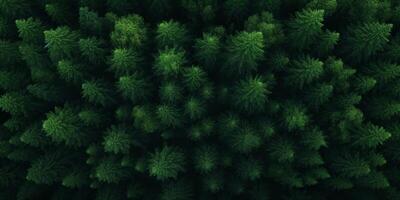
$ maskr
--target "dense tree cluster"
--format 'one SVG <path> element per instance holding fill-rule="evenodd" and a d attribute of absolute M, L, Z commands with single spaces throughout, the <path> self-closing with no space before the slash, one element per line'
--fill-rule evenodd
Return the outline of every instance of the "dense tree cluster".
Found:
<path fill-rule="evenodd" d="M 63 200 L 126 200 L 166 200 L 215 199 L 284 200 L 339 199 L 391 200 L 400 199 L 400 14 L 400 1 L 396 0 L 98 0 L 0 0 L 0 200 L 33 200 L 40 199 Z"/>

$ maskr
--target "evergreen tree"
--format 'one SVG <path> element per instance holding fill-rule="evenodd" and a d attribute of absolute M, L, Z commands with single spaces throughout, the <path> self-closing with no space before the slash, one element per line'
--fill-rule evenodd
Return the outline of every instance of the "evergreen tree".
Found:
<path fill-rule="evenodd" d="M 155 150 L 157 151 L 151 154 L 151 158 L 149 160 L 149 172 L 151 176 L 155 176 L 157 179 L 162 180 L 170 179 L 171 178 L 176 179 L 178 175 L 178 173 L 186 171 L 184 167 L 185 163 L 185 154 L 175 147 L 165 146 L 160 150 Z"/>

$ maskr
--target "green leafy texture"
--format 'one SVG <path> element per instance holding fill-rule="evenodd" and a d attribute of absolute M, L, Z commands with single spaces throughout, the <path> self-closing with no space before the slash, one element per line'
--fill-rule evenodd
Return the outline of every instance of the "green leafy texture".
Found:
<path fill-rule="evenodd" d="M 158 24 L 156 32 L 156 38 L 157 44 L 159 48 L 168 47 L 184 47 L 187 42 L 189 38 L 188 33 L 185 27 L 178 22 L 176 22 L 171 20 L 169 21 L 164 21 L 159 24 Z"/>
<path fill-rule="evenodd" d="M 367 175 L 359 178 L 358 183 L 364 187 L 370 188 L 373 189 L 377 189 L 388 188 L 390 185 L 389 181 L 385 176 L 385 175 L 380 172 L 372 172 Z"/>
<path fill-rule="evenodd" d="M 63 59 L 67 59 L 71 58 L 75 55 L 76 49 L 78 46 L 78 38 L 79 36 L 77 32 L 73 31 L 68 27 L 64 26 L 55 29 L 49 30 L 44 31 L 45 40 L 46 46 L 45 46 L 48 50 L 49 55 L 53 61 L 59 61 Z"/>
<path fill-rule="evenodd" d="M 115 47 L 120 48 L 126 48 L 130 47 L 136 49 L 138 49 L 144 46 L 147 40 L 147 29 L 145 26 L 143 18 L 137 15 L 129 15 L 119 19 L 115 22 L 114 31 L 110 34 L 111 41 Z"/>
<path fill-rule="evenodd" d="M 321 34 L 323 25 L 324 16 L 325 10 L 320 10 L 304 9 L 296 13 L 295 18 L 290 21 L 288 25 L 289 30 L 288 31 L 288 36 L 290 43 L 289 45 L 297 49 L 303 49 L 309 47 L 312 43 L 316 37 L 317 37 Z"/>
<path fill-rule="evenodd" d="M 74 14 L 74 12 L 71 12 L 72 6 L 66 2 L 60 1 L 61 2 L 56 2 L 45 4 L 45 10 L 48 15 L 49 16 L 55 21 L 61 24 L 71 24 L 71 22 L 76 20 Z"/>
<path fill-rule="evenodd" d="M 88 101 L 96 105 L 100 105 L 104 106 L 108 105 L 113 104 L 114 100 L 113 98 L 114 94 L 113 89 L 109 84 L 103 81 L 99 80 L 92 80 L 94 81 L 89 81 L 82 84 L 82 96 Z"/>
<path fill-rule="evenodd" d="M 13 42 L 2 39 L 0 41 L 0 60 L 2 60 L 2 65 L 3 67 L 8 66 L 13 66 L 20 63 L 21 59 L 20 54 L 18 50 L 18 46 L 17 43 L 13 43 Z"/>
<path fill-rule="evenodd" d="M 264 40 L 262 32 L 241 32 L 236 35 L 232 37 L 228 44 L 227 49 L 227 55 L 226 62 L 224 67 L 226 72 L 233 73 L 245 74 L 251 72 L 256 71 L 259 63 L 263 59 L 264 53 Z"/>
<path fill-rule="evenodd" d="M 58 142 L 64 142 L 68 145 L 79 146 L 84 144 L 86 140 L 86 136 L 87 136 L 83 130 L 83 124 L 79 119 L 77 111 L 69 105 L 65 105 L 64 107 L 55 107 L 54 111 L 47 114 L 47 119 L 43 123 L 43 129 L 49 137 L 51 137 L 53 141 Z"/>
<path fill-rule="evenodd" d="M 395 117 L 399 115 L 400 113 L 400 102 L 396 100 L 387 98 L 382 98 L 376 97 L 378 98 L 373 98 L 369 103 L 370 106 L 367 109 L 368 113 L 372 118 L 377 119 L 390 119 Z"/>
<path fill-rule="evenodd" d="M 202 38 L 196 39 L 194 47 L 196 51 L 195 52 L 195 56 L 198 61 L 208 69 L 213 69 L 212 67 L 216 64 L 221 53 L 221 48 L 222 43 L 220 37 L 216 35 L 210 34 L 203 34 Z"/>
<path fill-rule="evenodd" d="M 200 88 L 200 87 L 204 85 L 204 84 L 207 80 L 207 75 L 200 67 L 196 66 L 191 66 L 193 67 L 187 68 L 185 69 L 183 73 L 183 81 L 185 85 L 189 90 L 193 91 Z"/>
<path fill-rule="evenodd" d="M 256 132 L 256 131 L 249 127 L 243 127 L 245 128 L 240 128 L 237 132 L 230 136 L 230 140 L 229 143 L 234 150 L 243 153 L 249 153 L 254 150 L 258 149 L 262 144 L 262 139 Z"/>
<path fill-rule="evenodd" d="M 314 9 L 320 9 L 325 11 L 325 15 L 329 15 L 328 16 L 335 12 L 336 8 L 337 10 L 338 2 L 335 0 L 311 0 L 306 6 L 307 8 Z"/>
<path fill-rule="evenodd" d="M 400 77 L 400 66 L 396 64 L 386 63 L 381 63 L 377 64 L 373 64 L 366 69 L 367 73 L 371 75 L 377 82 L 377 85 L 381 86 L 391 81 L 391 80 L 395 80 L 396 78 Z"/>
<path fill-rule="evenodd" d="M 234 90 L 234 95 L 236 99 L 234 103 L 236 107 L 244 111 L 249 112 L 259 111 L 264 109 L 267 101 L 267 96 L 271 93 L 268 89 L 268 83 L 260 77 L 256 76 L 257 77 L 250 77 L 246 79 L 240 81 L 236 86 Z"/>
<path fill-rule="evenodd" d="M 181 181 L 177 181 L 179 182 L 175 182 L 167 183 L 163 188 L 160 197 L 161 200 L 189 200 L 193 198 L 193 192 L 191 186 L 186 183 L 187 182 Z"/>
<path fill-rule="evenodd" d="M 282 114 L 283 120 L 283 126 L 289 131 L 300 130 L 304 129 L 307 124 L 308 124 L 310 119 L 309 118 L 304 107 L 300 105 L 296 105 L 291 103 L 287 103 L 284 107 L 283 109 L 284 109 Z"/>
<path fill-rule="evenodd" d="M 332 166 L 334 170 L 340 174 L 342 176 L 350 178 L 356 177 L 360 177 L 368 174 L 371 172 L 371 168 L 368 164 L 368 162 L 363 159 L 358 155 L 357 154 L 351 155 L 352 154 L 347 154 L 345 155 L 337 158 L 332 162 Z"/>
<path fill-rule="evenodd" d="M 157 117 L 157 113 L 151 106 L 147 105 L 145 106 L 135 106 L 133 109 L 132 114 L 134 121 L 134 126 L 145 133 L 152 133 L 159 129 L 159 122 Z"/>
<path fill-rule="evenodd" d="M 216 146 L 204 145 L 199 147 L 195 150 L 194 157 L 194 161 L 195 169 L 201 173 L 209 173 L 216 169 L 216 168 L 218 164 L 218 152 Z"/>
<path fill-rule="evenodd" d="M 184 153 L 180 150 L 174 147 L 170 146 L 164 146 L 161 150 L 159 149 L 152 153 L 149 160 L 149 172 L 150 176 L 155 176 L 158 180 L 175 179 L 178 177 L 178 174 L 185 171 L 184 167 L 185 163 L 185 157 Z"/>
<path fill-rule="evenodd" d="M 82 122 L 87 126 L 92 126 L 97 127 L 101 126 L 103 122 L 107 121 L 106 117 L 103 112 L 102 114 L 100 109 L 90 108 L 85 108 L 81 110 L 78 114 L 79 117 Z"/>
<path fill-rule="evenodd" d="M 333 86 L 328 84 L 322 84 L 314 86 L 310 89 L 306 97 L 307 102 L 313 107 L 318 107 L 322 105 L 327 102 L 332 95 L 333 93 Z"/>
<path fill-rule="evenodd" d="M 42 125 L 40 122 L 36 122 L 29 127 L 22 133 L 20 137 L 20 141 L 24 143 L 35 147 L 39 147 L 48 145 L 50 142 L 49 138 L 48 138 L 42 129 Z"/>
<path fill-rule="evenodd" d="M 102 160 L 98 165 L 95 170 L 95 177 L 100 181 L 107 183 L 117 183 L 128 176 L 129 172 L 118 163 L 115 159 L 111 158 L 107 158 L 107 159 Z"/>
<path fill-rule="evenodd" d="M 138 70 L 139 64 L 141 60 L 141 59 L 138 54 L 134 50 L 130 49 L 114 49 L 110 60 L 111 65 L 110 68 L 117 76 L 128 75 L 132 74 L 133 73 Z"/>
<path fill-rule="evenodd" d="M 106 50 L 102 48 L 104 44 L 103 43 L 102 41 L 94 37 L 89 37 L 91 38 L 81 39 L 79 41 L 79 47 L 82 57 L 89 61 L 91 63 L 96 64 L 100 64 L 104 61 L 103 57 L 105 56 L 106 52 Z"/>
<path fill-rule="evenodd" d="M 213 193 L 216 193 L 220 191 L 224 188 L 224 178 L 220 175 L 222 174 L 215 173 L 205 176 L 202 177 L 203 186 L 205 191 Z"/>
<path fill-rule="evenodd" d="M 84 173 L 80 172 L 74 172 L 70 174 L 69 174 L 64 177 L 62 181 L 62 185 L 69 188 L 80 188 L 88 185 L 89 181 L 89 177 Z"/>
<path fill-rule="evenodd" d="M 359 76 L 354 79 L 354 87 L 355 91 L 359 93 L 359 94 L 363 94 L 369 91 L 375 87 L 377 83 L 377 82 L 374 78 L 367 76 Z"/>
<path fill-rule="evenodd" d="M 301 89 L 306 85 L 319 78 L 320 78 L 324 71 L 322 62 L 316 59 L 306 56 L 294 61 L 293 62 L 291 66 L 287 70 L 288 74 L 286 77 L 285 82 L 291 86 Z"/>
<path fill-rule="evenodd" d="M 138 74 L 131 74 L 133 75 L 125 76 L 121 76 L 118 81 L 117 83 L 117 87 L 123 97 L 130 100 L 135 103 L 145 100 L 150 97 L 151 93 L 151 86 L 149 82 Z"/>
<path fill-rule="evenodd" d="M 160 98 L 163 103 L 176 103 L 180 101 L 183 97 L 183 89 L 181 86 L 174 82 L 165 82 L 160 86 L 159 91 Z"/>
<path fill-rule="evenodd" d="M 103 28 L 103 19 L 99 17 L 97 13 L 93 11 L 89 10 L 89 8 L 87 7 L 81 7 L 79 10 L 79 23 L 82 30 L 84 32 L 98 35 L 99 34 L 102 32 Z"/>
<path fill-rule="evenodd" d="M 168 79 L 169 78 L 174 78 L 181 74 L 183 71 L 183 66 L 186 62 L 184 54 L 184 52 L 173 48 L 171 49 L 167 49 L 160 52 L 155 61 L 154 68 L 156 73 L 164 78 Z"/>
<path fill-rule="evenodd" d="M 68 93 L 69 93 L 67 88 L 57 85 L 53 85 L 43 84 L 37 83 L 39 84 L 28 85 L 26 89 L 30 92 L 29 93 L 38 98 L 46 101 L 53 102 L 63 102 L 63 100 L 68 99 Z"/>
<path fill-rule="evenodd" d="M 27 172 L 26 179 L 34 182 L 38 184 L 52 184 L 61 180 L 62 179 L 62 175 L 67 169 L 65 165 L 63 160 L 63 156 L 59 153 L 55 152 L 57 153 L 51 153 L 40 157 L 33 162 Z"/>
<path fill-rule="evenodd" d="M 190 97 L 186 102 L 184 106 L 184 111 L 185 113 L 189 118 L 194 120 L 199 119 L 206 113 L 206 108 L 204 104 L 200 99 L 194 97 Z"/>
<path fill-rule="evenodd" d="M 275 140 L 269 145 L 268 152 L 269 157 L 279 162 L 285 163 L 286 162 L 292 162 L 294 159 L 295 155 L 295 151 L 292 143 L 289 141 L 282 139 L 279 138 Z"/>
<path fill-rule="evenodd" d="M 165 126 L 168 127 L 178 127 L 181 125 L 182 121 L 182 116 L 180 112 L 176 107 L 167 105 L 159 105 L 157 108 L 156 113 L 160 123 Z"/>
<path fill-rule="evenodd" d="M 251 16 L 246 20 L 245 25 L 247 31 L 257 31 L 262 32 L 263 35 L 265 39 L 265 47 L 268 48 L 280 44 L 284 39 L 284 35 L 281 24 L 276 20 L 274 19 L 273 15 L 269 12 L 263 12 L 260 14 Z"/>
<path fill-rule="evenodd" d="M 226 14 L 231 18 L 240 20 L 244 18 L 248 12 L 250 2 L 247 0 L 226 0 L 223 5 L 225 13 Z"/>
<path fill-rule="evenodd" d="M 19 35 L 19 37 L 23 39 L 24 42 L 41 44 L 44 40 L 44 33 L 43 35 L 44 28 L 41 22 L 37 19 L 31 18 L 27 18 L 29 19 L 20 19 L 15 21 L 15 23 L 17 27 Z"/>
<path fill-rule="evenodd" d="M 387 132 L 384 128 L 371 124 L 367 124 L 366 126 L 357 131 L 355 135 L 355 139 L 353 144 L 365 148 L 373 148 L 383 144 L 383 143 L 391 137 L 391 133 Z"/>
<path fill-rule="evenodd" d="M 14 70 L 13 71 L 7 70 L 3 70 L 1 71 L 0 72 L 0 88 L 6 91 L 9 91 L 21 89 L 29 82 L 29 74 L 18 72 L 20 71 Z"/>
<path fill-rule="evenodd" d="M 117 127 L 113 126 L 112 128 L 107 131 L 105 138 L 104 136 L 104 141 L 103 143 L 105 152 L 109 152 L 117 154 L 120 153 L 128 153 L 129 150 L 132 143 L 132 137 L 131 135 L 127 133 L 126 129 L 123 127 Z"/>
<path fill-rule="evenodd" d="M 349 36 L 344 41 L 346 53 L 350 58 L 359 59 L 365 59 L 375 54 L 379 51 L 383 49 L 384 45 L 389 41 L 389 37 L 393 26 L 392 24 L 385 24 L 374 22 L 366 23 L 362 25 L 355 26 L 350 28 L 349 32 Z"/>
<path fill-rule="evenodd" d="M 317 128 L 313 128 L 311 129 L 304 132 L 306 133 L 302 133 L 301 143 L 306 147 L 313 150 L 317 150 L 321 148 L 322 147 L 326 147 L 328 146 L 326 141 L 325 136 L 322 131 Z"/>
<path fill-rule="evenodd" d="M 237 172 L 240 177 L 246 180 L 250 180 L 253 181 L 258 179 L 261 178 L 262 174 L 264 170 L 262 165 L 260 161 L 252 158 L 245 158 L 247 159 L 242 159 L 238 164 L 238 172 Z"/>
<path fill-rule="evenodd" d="M 35 107 L 34 99 L 30 96 L 24 93 L 20 92 L 12 92 L 8 93 L 4 93 L 0 98 L 0 108 L 5 112 L 7 112 L 13 115 L 26 115 L 32 111 Z"/>
<path fill-rule="evenodd" d="M 334 32 L 332 32 L 328 30 L 327 29 L 324 33 L 320 34 L 320 40 L 318 44 L 316 44 L 316 49 L 313 51 L 315 51 L 317 55 L 326 55 L 332 51 L 333 50 L 337 44 L 340 38 L 340 33 Z"/>

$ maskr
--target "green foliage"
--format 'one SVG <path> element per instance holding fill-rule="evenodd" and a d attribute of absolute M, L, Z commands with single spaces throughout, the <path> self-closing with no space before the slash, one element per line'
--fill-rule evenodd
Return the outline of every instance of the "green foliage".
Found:
<path fill-rule="evenodd" d="M 193 193 L 191 188 L 190 185 L 189 185 L 183 181 L 179 181 L 177 182 L 172 182 L 165 185 L 160 196 L 160 199 L 163 200 L 188 200 L 193 198 Z"/>
<path fill-rule="evenodd" d="M 317 79 L 322 75 L 324 71 L 322 62 L 316 59 L 306 56 L 294 61 L 293 62 L 291 67 L 287 69 L 288 75 L 286 76 L 286 80 L 287 84 L 289 84 L 294 87 L 302 89 L 305 85 L 309 84 L 313 81 Z"/>
<path fill-rule="evenodd" d="M 258 148 L 262 145 L 262 140 L 260 136 L 252 129 L 248 127 L 245 127 L 240 129 L 235 133 L 231 136 L 230 143 L 233 149 L 239 152 L 244 153 L 249 153 L 254 150 Z"/>
<path fill-rule="evenodd" d="M 268 83 L 267 83 L 260 77 L 251 77 L 253 78 L 248 78 L 239 82 L 236 87 L 235 90 L 234 94 L 237 99 L 234 103 L 236 107 L 244 111 L 250 112 L 263 110 L 262 109 L 264 108 L 267 101 L 267 96 L 271 93 L 268 89 Z"/>
<path fill-rule="evenodd" d="M 289 30 L 288 36 L 290 43 L 289 45 L 293 46 L 294 48 L 303 49 L 309 47 L 316 37 L 317 37 L 321 34 L 323 25 L 324 16 L 325 10 L 305 9 L 296 13 L 295 18 L 290 21 L 288 26 Z M 314 6 L 309 6 L 312 7 Z"/>
<path fill-rule="evenodd" d="M 115 23 L 114 31 L 110 35 L 111 40 L 115 47 L 122 48 L 127 48 L 129 47 L 137 49 L 143 47 L 147 39 L 147 28 L 145 27 L 143 18 L 137 15 L 128 15 L 130 16 L 123 17 L 117 20 Z"/>
<path fill-rule="evenodd" d="M 349 34 L 345 41 L 346 47 L 345 49 L 347 54 L 352 58 L 357 59 L 364 59 L 375 54 L 379 51 L 383 49 L 384 45 L 389 41 L 389 37 L 393 26 L 392 24 L 384 24 L 374 22 L 376 23 L 367 23 L 353 27 L 351 27 L 348 34 Z"/>
<path fill-rule="evenodd" d="M 173 179 L 177 178 L 179 173 L 185 171 L 184 164 L 185 166 L 185 157 L 184 153 L 180 150 L 174 147 L 169 146 L 165 146 L 161 149 L 157 150 L 151 154 L 149 161 L 149 172 L 150 176 L 154 176 L 160 180 Z"/>
<path fill-rule="evenodd" d="M 82 84 L 82 97 L 86 99 L 90 102 L 95 104 L 104 106 L 108 105 L 113 104 L 113 100 L 112 96 L 114 96 L 113 88 L 110 85 L 103 81 L 97 80 L 93 80 L 95 81 L 89 81 Z"/>
<path fill-rule="evenodd" d="M 188 40 L 188 34 L 185 28 L 185 27 L 178 22 L 172 21 L 165 21 L 158 24 L 156 37 L 157 43 L 160 48 L 167 47 L 183 47 Z"/>
<path fill-rule="evenodd" d="M 202 38 L 197 39 L 195 42 L 195 46 L 194 46 L 196 50 L 195 55 L 197 60 L 208 69 L 212 68 L 217 62 L 219 56 L 221 52 L 221 40 L 219 36 L 211 34 L 203 34 Z"/>
<path fill-rule="evenodd" d="M 121 93 L 123 97 L 130 100 L 135 103 L 139 101 L 145 100 L 151 95 L 150 86 L 151 86 L 149 82 L 148 81 L 137 74 L 132 74 L 134 75 L 125 76 L 121 76 L 118 81 L 117 86 L 118 89 Z"/>
<path fill-rule="evenodd" d="M 82 145 L 85 141 L 86 134 L 83 131 L 83 123 L 79 120 L 77 111 L 72 107 L 68 105 L 63 106 L 65 107 L 56 107 L 54 111 L 48 113 L 47 118 L 43 123 L 43 129 L 49 137 L 50 137 L 56 142 L 64 142 L 68 145 Z"/>
<path fill-rule="evenodd" d="M 257 70 L 258 62 L 261 61 L 264 55 L 264 40 L 262 32 L 241 32 L 234 36 L 233 36 L 227 47 L 227 59 L 225 65 L 226 71 L 233 73 L 238 73 L 243 74 L 251 72 Z"/>
<path fill-rule="evenodd" d="M 44 28 L 41 23 L 38 19 L 30 18 L 26 19 L 24 19 L 16 20 L 15 24 L 16 24 L 20 38 L 22 38 L 24 42 L 41 44 L 44 40 L 44 36 L 43 34 Z"/>
<path fill-rule="evenodd" d="M 49 30 L 44 31 L 44 32 L 46 47 L 48 49 L 49 55 L 54 61 L 58 61 L 62 59 L 66 59 L 71 58 L 75 55 L 75 51 L 78 46 L 78 39 L 79 35 L 76 32 L 65 26 L 61 27 L 59 27 L 55 29 Z"/>
<path fill-rule="evenodd" d="M 103 141 L 105 152 L 120 153 L 127 153 L 132 143 L 132 136 L 125 131 L 124 127 L 117 127 L 113 126 L 110 130 L 108 130 L 105 137 L 104 138 L 104 143 Z"/>
<path fill-rule="evenodd" d="M 111 60 L 110 58 L 111 65 L 110 69 L 118 76 L 131 74 L 136 71 L 137 71 L 138 67 L 138 63 L 139 64 L 141 60 L 139 56 L 136 52 L 131 49 L 114 49 L 112 55 Z"/>
<path fill-rule="evenodd" d="M 13 115 L 27 115 L 33 108 L 34 110 L 34 101 L 31 96 L 21 92 L 12 92 L 8 93 L 4 93 L 0 98 L 0 106 L 1 110 L 2 110 L 9 113 Z"/>
<path fill-rule="evenodd" d="M 102 160 L 96 168 L 95 173 L 95 177 L 100 181 L 107 183 L 117 183 L 127 176 L 129 173 L 126 169 L 121 166 L 115 159 L 111 158 L 107 158 L 103 160 Z"/>
<path fill-rule="evenodd" d="M 50 199 L 55 200 L 77 199 L 115 200 L 136 199 L 144 200 L 235 199 L 280 199 L 284 200 L 337 199 L 374 199 L 393 200 L 400 199 L 400 171 L 397 165 L 400 160 L 400 36 L 398 28 L 400 21 L 400 2 L 393 0 L 296 0 L 78 0 L 0 0 L 0 200 Z"/>
<path fill-rule="evenodd" d="M 164 78 L 172 78 L 176 77 L 182 73 L 183 69 L 183 65 L 184 65 L 186 61 L 185 62 L 184 52 L 181 51 L 174 48 L 172 49 L 168 49 L 161 51 L 156 59 L 155 64 L 155 69 L 156 73 Z"/>
<path fill-rule="evenodd" d="M 98 39 L 97 39 L 93 37 L 85 39 L 80 39 L 79 42 L 79 48 L 81 52 L 82 57 L 83 57 L 89 61 L 89 62 L 94 64 L 98 64 L 102 63 L 103 60 L 104 62 L 105 50 L 101 47 L 103 46 L 103 42 Z"/>
<path fill-rule="evenodd" d="M 217 148 L 214 146 L 210 146 L 206 145 L 208 146 L 202 146 L 196 149 L 195 152 L 194 156 L 195 160 L 195 168 L 201 173 L 208 173 L 212 171 L 217 167 L 218 161 L 218 155 Z"/>
<path fill-rule="evenodd" d="M 47 154 L 35 160 L 30 167 L 27 172 L 26 178 L 29 180 L 39 184 L 51 184 L 60 181 L 62 177 L 62 173 L 64 173 L 67 169 L 64 163 L 63 159 L 64 159 L 61 154 L 56 152 L 56 153 Z"/>

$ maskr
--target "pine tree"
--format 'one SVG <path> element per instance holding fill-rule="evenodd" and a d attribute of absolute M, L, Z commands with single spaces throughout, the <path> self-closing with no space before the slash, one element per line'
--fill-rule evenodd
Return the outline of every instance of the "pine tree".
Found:
<path fill-rule="evenodd" d="M 75 50 L 78 46 L 78 37 L 79 37 L 78 33 L 65 26 L 64 26 L 49 30 L 44 31 L 44 32 L 46 47 L 48 49 L 49 55 L 52 59 L 52 60 L 56 62 L 61 60 L 64 59 L 68 59 L 72 58 L 75 54 Z"/>
<path fill-rule="evenodd" d="M 92 80 L 94 81 L 89 81 L 82 84 L 82 96 L 88 101 L 95 104 L 96 105 L 100 105 L 104 106 L 109 105 L 114 103 L 113 100 L 112 96 L 114 96 L 113 88 L 107 83 L 103 81 L 99 80 Z"/>
<path fill-rule="evenodd" d="M 162 180 L 171 179 L 176 179 L 178 175 L 178 173 L 186 171 L 184 167 L 185 163 L 185 157 L 184 153 L 180 150 L 174 147 L 166 146 L 165 146 L 161 149 L 159 149 L 155 151 L 155 152 L 151 154 L 151 158 L 149 160 L 149 172 L 151 176 L 155 176 L 157 179 Z"/>
<path fill-rule="evenodd" d="M 151 86 L 146 79 L 142 78 L 139 74 L 132 74 L 134 75 L 126 76 L 121 76 L 118 81 L 117 86 L 118 89 L 121 93 L 123 97 L 130 100 L 135 103 L 139 101 L 146 100 L 151 94 L 151 89 L 150 91 Z"/>
<path fill-rule="evenodd" d="M 258 110 L 263 110 L 267 101 L 267 97 L 270 93 L 268 86 L 268 82 L 267 84 L 261 77 L 255 77 L 251 78 L 248 78 L 239 82 L 236 87 L 235 90 L 234 95 L 237 97 L 236 102 L 234 102 L 235 106 L 244 111 L 248 112 L 252 112 Z"/>
<path fill-rule="evenodd" d="M 195 42 L 195 46 L 194 46 L 196 51 L 195 54 L 196 58 L 202 65 L 208 69 L 212 69 L 215 64 L 217 63 L 218 57 L 221 53 L 221 41 L 220 36 L 207 33 L 208 34 L 203 34 L 202 38 L 198 38 Z"/>
<path fill-rule="evenodd" d="M 322 75 L 324 71 L 322 62 L 316 59 L 306 56 L 294 61 L 293 62 L 291 67 L 287 69 L 288 72 L 288 76 L 286 78 L 286 82 L 290 85 L 295 87 L 301 89 L 306 85 L 317 79 Z"/>
<path fill-rule="evenodd" d="M 263 36 L 261 32 L 241 32 L 234 36 L 233 36 L 227 47 L 227 59 L 224 67 L 226 72 L 245 74 L 257 70 L 258 63 L 261 61 L 264 55 L 264 40 Z"/>
<path fill-rule="evenodd" d="M 23 39 L 24 42 L 31 43 L 40 44 L 45 41 L 44 40 L 44 33 L 43 35 L 44 28 L 41 22 L 37 19 L 31 18 L 27 18 L 29 19 L 20 19 L 15 21 L 15 23 L 17 27 L 19 35 L 19 37 Z"/>
<path fill-rule="evenodd" d="M 129 150 L 132 143 L 132 137 L 129 133 L 128 135 L 126 128 L 113 126 L 112 128 L 107 131 L 106 135 L 104 138 L 104 143 L 103 141 L 105 152 L 110 152 L 118 154 L 119 153 L 128 153 Z"/>
<path fill-rule="evenodd" d="M 137 15 L 130 15 L 125 17 L 122 17 L 115 22 L 115 26 L 113 31 L 110 36 L 112 42 L 115 47 L 120 48 L 126 48 L 130 47 L 136 49 L 142 48 L 145 44 L 147 40 L 147 28 L 145 27 L 143 18 Z"/>
<path fill-rule="evenodd" d="M 353 27 L 351 27 L 349 31 L 349 35 L 344 42 L 345 46 L 346 53 L 352 58 L 357 59 L 365 59 L 375 54 L 379 51 L 383 49 L 384 45 L 389 41 L 389 37 L 393 26 L 392 24 L 383 24 L 374 22 L 376 23 L 367 23 Z"/>
<path fill-rule="evenodd" d="M 40 184 L 52 184 L 52 183 L 60 181 L 62 178 L 62 174 L 66 172 L 67 171 L 67 167 L 65 164 L 65 162 L 62 154 L 57 152 L 47 154 L 41 157 L 34 161 L 28 170 L 27 174 L 26 179 L 34 182 Z"/>
<path fill-rule="evenodd" d="M 95 177 L 100 181 L 107 183 L 117 183 L 128 176 L 129 175 L 129 171 L 121 166 L 114 158 L 104 158 L 106 159 L 102 160 L 96 168 L 95 173 Z"/>
<path fill-rule="evenodd" d="M 185 27 L 178 22 L 176 22 L 171 20 L 169 21 L 164 21 L 159 24 L 158 24 L 156 37 L 157 43 L 160 48 L 165 47 L 171 47 L 169 48 L 178 47 L 184 47 L 188 40 L 188 34 Z"/>
<path fill-rule="evenodd" d="M 156 73 L 164 78 L 168 79 L 169 78 L 173 78 L 181 74 L 183 70 L 183 66 L 186 62 L 185 57 L 183 52 L 174 48 L 170 49 L 167 49 L 160 52 L 158 57 L 156 59 L 154 68 Z"/>
<path fill-rule="evenodd" d="M 194 158 L 195 166 L 196 170 L 197 170 L 201 173 L 208 173 L 212 171 L 217 167 L 218 163 L 218 152 L 216 146 L 205 145 L 197 148 L 194 155 L 195 159 Z"/>
<path fill-rule="evenodd" d="M 320 10 L 304 9 L 296 13 L 295 18 L 290 21 L 288 25 L 289 29 L 289 33 L 288 36 L 290 43 L 289 45 L 293 47 L 293 48 L 302 49 L 309 47 L 312 43 L 315 37 L 317 37 L 321 34 L 322 30 L 325 11 L 324 10 Z"/>
<path fill-rule="evenodd" d="M 138 66 L 141 60 L 141 59 L 137 52 L 131 49 L 114 49 L 112 55 L 111 60 L 110 58 L 111 65 L 110 69 L 118 76 L 126 75 L 130 75 L 138 70 Z"/>
<path fill-rule="evenodd" d="M 78 116 L 78 111 L 69 105 L 65 105 L 62 107 L 55 107 L 54 111 L 52 111 L 47 114 L 47 119 L 43 123 L 43 129 L 49 137 L 51 137 L 53 141 L 58 142 L 64 142 L 68 145 L 78 146 L 82 145 L 86 142 L 87 138 L 87 133 L 84 132 L 83 125 Z"/>

